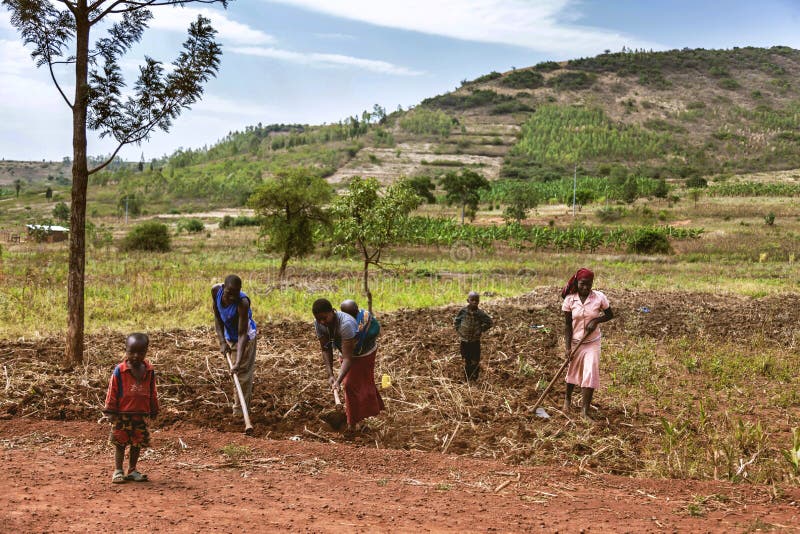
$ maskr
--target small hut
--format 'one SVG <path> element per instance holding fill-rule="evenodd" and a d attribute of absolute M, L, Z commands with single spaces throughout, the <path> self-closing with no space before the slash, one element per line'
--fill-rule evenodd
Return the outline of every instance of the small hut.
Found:
<path fill-rule="evenodd" d="M 67 240 L 69 229 L 62 226 L 54 225 L 41 225 L 29 224 L 26 225 L 29 238 L 38 242 L 46 242 L 50 243 L 59 242 Z"/>

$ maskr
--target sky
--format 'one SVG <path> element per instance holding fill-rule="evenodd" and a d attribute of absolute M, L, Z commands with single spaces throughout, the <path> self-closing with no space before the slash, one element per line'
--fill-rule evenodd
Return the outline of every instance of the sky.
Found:
<path fill-rule="evenodd" d="M 128 85 L 132 86 L 145 55 L 170 64 L 177 55 L 189 24 L 201 14 L 211 19 L 223 51 L 220 71 L 206 86 L 202 100 L 178 117 L 168 133 L 158 131 L 140 145 L 127 145 L 119 154 L 131 162 L 169 155 L 179 148 L 200 148 L 214 143 L 229 133 L 255 124 L 288 123 L 318 124 L 335 122 L 379 105 L 390 111 L 418 104 L 423 99 L 455 89 L 463 81 L 491 72 L 534 65 L 541 61 L 593 56 L 606 50 L 619 51 L 622 47 L 661 50 L 680 48 L 722 48 L 783 45 L 800 49 L 800 0 L 385 0 L 233 0 L 226 9 L 208 4 L 153 8 L 154 17 L 140 42 L 120 62 Z M 71 155 L 71 112 L 51 81 L 47 68 L 36 68 L 5 7 L 0 7 L 0 158 L 15 160 L 58 160 Z M 88 154 L 110 154 L 116 147 L 113 141 L 90 132 Z M 75 89 L 68 68 L 55 72 L 67 96 Z M 100 27 L 92 39 L 105 35 Z"/>

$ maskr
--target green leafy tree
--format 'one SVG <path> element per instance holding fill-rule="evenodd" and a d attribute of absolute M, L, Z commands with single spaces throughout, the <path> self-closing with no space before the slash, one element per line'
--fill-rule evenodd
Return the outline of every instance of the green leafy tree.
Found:
<path fill-rule="evenodd" d="M 52 214 L 55 219 L 61 221 L 66 221 L 69 219 L 70 213 L 69 207 L 62 201 L 55 205 L 52 211 Z"/>
<path fill-rule="evenodd" d="M 314 229 L 321 224 L 328 224 L 328 216 L 324 208 L 334 195 L 329 184 L 310 169 L 298 167 L 279 171 L 274 178 L 269 180 L 255 190 L 249 200 L 250 205 L 262 219 L 261 234 L 267 237 L 266 246 L 267 251 L 274 251 L 282 253 L 279 278 L 284 279 L 287 266 L 291 258 L 298 258 L 306 256 L 314 250 Z"/>
<path fill-rule="evenodd" d="M 122 216 L 127 215 L 134 217 L 141 216 L 143 204 L 143 198 L 135 193 L 125 193 L 118 198 L 117 205 L 117 209 Z"/>
<path fill-rule="evenodd" d="M 22 188 L 22 180 L 20 179 L 15 179 L 13 183 L 15 188 L 16 196 L 18 199 L 21 190 Z"/>
<path fill-rule="evenodd" d="M 143 142 L 156 129 L 167 131 L 176 117 L 201 97 L 204 83 L 217 74 L 222 49 L 214 39 L 216 32 L 205 17 L 199 16 L 189 27 L 187 40 L 171 68 L 165 69 L 159 61 L 146 57 L 137 79 L 130 87 L 130 95 L 123 99 L 122 90 L 126 85 L 119 62 L 122 56 L 140 41 L 152 16 L 151 8 L 195 3 L 228 5 L 229 0 L 69 0 L 0 0 L 11 13 L 11 24 L 18 29 L 25 44 L 33 47 L 32 57 L 38 67 L 46 67 L 58 92 L 72 113 L 73 141 L 69 270 L 68 281 L 68 327 L 65 359 L 68 366 L 82 362 L 84 338 L 84 287 L 86 235 L 85 226 L 88 177 L 111 163 L 124 145 Z M 106 160 L 90 169 L 87 157 L 87 128 L 99 132 L 101 137 L 112 137 L 118 146 Z M 75 75 L 65 82 L 58 81 L 54 65 L 70 65 Z M 104 28 L 108 33 L 91 43 L 91 31 Z M 71 100 L 65 91 L 67 85 L 75 88 Z"/>
<path fill-rule="evenodd" d="M 429 204 L 436 204 L 436 199 L 433 193 L 435 186 L 430 177 L 421 175 L 419 176 L 415 176 L 407 179 L 406 182 L 415 192 L 419 196 L 425 200 Z"/>
<path fill-rule="evenodd" d="M 51 200 L 53 196 L 53 190 L 52 188 L 48 186 L 45 193 L 45 197 L 47 200 Z"/>
<path fill-rule="evenodd" d="M 440 184 L 446 192 L 445 199 L 448 205 L 457 205 L 461 206 L 461 223 L 464 223 L 465 215 L 469 212 L 470 218 L 474 218 L 480 198 L 480 190 L 490 190 L 490 184 L 482 175 L 470 169 L 462 169 L 458 172 L 452 171 L 447 173 L 440 178 Z"/>
<path fill-rule="evenodd" d="M 501 200 L 506 204 L 506 208 L 504 209 L 503 216 L 507 223 L 513 221 L 520 222 L 527 217 L 529 211 L 537 206 L 540 200 L 537 190 L 525 182 L 517 181 L 505 183 Z"/>
<path fill-rule="evenodd" d="M 380 185 L 375 178 L 354 177 L 349 184 L 346 192 L 335 200 L 331 207 L 331 217 L 334 227 L 333 239 L 336 245 L 334 250 L 339 251 L 355 247 L 360 254 L 363 261 L 363 272 L 364 292 L 368 300 L 368 309 L 372 312 L 372 295 L 369 289 L 368 277 L 370 265 L 381 266 L 381 255 L 384 250 L 397 242 L 408 220 L 409 213 L 419 206 L 422 200 L 406 181 L 400 181 L 390 186 L 381 194 Z"/>
<path fill-rule="evenodd" d="M 630 204 L 634 203 L 639 196 L 639 190 L 637 182 L 635 177 L 629 176 L 626 180 L 623 186 L 622 197 L 625 202 Z"/>
<path fill-rule="evenodd" d="M 656 198 L 665 199 L 668 197 L 669 192 L 669 188 L 664 178 L 659 179 L 653 192 L 653 194 Z"/>

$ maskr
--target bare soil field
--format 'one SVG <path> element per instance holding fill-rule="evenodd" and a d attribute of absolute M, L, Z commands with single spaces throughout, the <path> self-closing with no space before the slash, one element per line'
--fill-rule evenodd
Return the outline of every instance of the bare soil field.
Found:
<path fill-rule="evenodd" d="M 569 467 L 516 467 L 492 460 L 476 460 L 457 455 L 380 449 L 364 446 L 253 438 L 187 425 L 174 425 L 154 433 L 154 446 L 139 464 L 150 477 L 150 482 L 110 485 L 112 453 L 105 442 L 107 427 L 87 422 L 58 422 L 19 418 L 0 423 L 0 442 L 3 468 L 0 472 L 0 515 L 4 532 L 254 532 L 277 531 L 346 532 L 529 532 L 736 532 L 766 530 L 795 531 L 800 520 L 800 489 L 788 491 L 777 500 L 767 487 L 708 481 L 643 480 L 617 476 L 580 474 Z M 698 495 L 711 496 L 702 516 L 686 512 Z M 249 450 L 248 456 L 234 460 L 220 451 L 234 444 Z"/>
<path fill-rule="evenodd" d="M 227 531 L 244 530 L 497 531 L 742 531 L 766 528 L 795 529 L 800 522 L 800 491 L 794 483 L 774 485 L 653 477 L 663 437 L 661 416 L 670 416 L 655 397 L 611 402 L 602 388 L 596 396 L 596 424 L 586 424 L 559 410 L 563 387 L 559 385 L 544 404 L 552 419 L 535 419 L 529 409 L 562 361 L 562 320 L 555 288 L 540 288 L 522 297 L 483 302 L 497 325 L 485 338 L 481 380 L 466 384 L 451 321 L 459 306 L 396 312 L 380 316 L 383 328 L 376 373 L 391 375 L 392 387 L 381 390 L 388 409 L 354 436 L 343 436 L 326 427 L 318 416 L 331 406 L 311 322 L 272 322 L 260 325 L 256 383 L 252 408 L 255 434 L 244 437 L 242 422 L 230 416 L 230 382 L 210 328 L 152 332 L 149 360 L 157 367 L 162 414 L 152 423 L 154 448 L 144 456 L 140 467 L 152 476 L 149 484 L 110 486 L 112 451 L 106 443 L 108 424 L 99 421 L 109 375 L 122 354 L 123 332 L 106 332 L 88 336 L 85 364 L 69 371 L 60 368 L 62 338 L 0 340 L 5 389 L 0 396 L 0 446 L 4 466 L 0 478 L 7 490 L 0 500 L 5 529 L 33 531 L 110 530 Z M 618 317 L 604 326 L 604 363 L 619 346 L 620 340 L 695 338 L 714 344 L 759 342 L 785 348 L 787 358 L 796 358 L 800 312 L 781 296 L 753 299 L 721 295 L 616 290 L 607 292 Z M 754 402 L 746 419 L 764 422 L 771 442 L 760 454 L 781 457 L 775 445 L 790 442 L 791 426 L 797 426 L 798 408 Z M 715 395 L 688 375 L 682 387 L 700 402 Z M 717 397 L 717 411 L 725 411 L 741 400 Z M 144 504 L 140 510 L 129 507 L 134 493 Z"/>

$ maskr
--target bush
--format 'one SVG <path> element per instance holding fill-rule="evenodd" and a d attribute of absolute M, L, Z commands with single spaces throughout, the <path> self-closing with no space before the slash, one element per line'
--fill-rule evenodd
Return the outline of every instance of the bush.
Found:
<path fill-rule="evenodd" d="M 706 188 L 708 185 L 706 179 L 699 176 L 692 176 L 686 180 L 686 188 Z"/>
<path fill-rule="evenodd" d="M 640 228 L 635 231 L 628 244 L 628 251 L 632 253 L 649 254 L 671 254 L 672 248 L 665 234 L 657 229 L 651 228 Z"/>
<path fill-rule="evenodd" d="M 769 212 L 765 217 L 765 223 L 769 226 L 773 226 L 775 221 L 775 215 L 773 212 Z"/>
<path fill-rule="evenodd" d="M 67 204 L 62 201 L 55 205 L 52 211 L 52 214 L 54 218 L 60 221 L 67 221 L 70 216 L 70 209 Z"/>
<path fill-rule="evenodd" d="M 170 250 L 170 237 L 168 228 L 165 224 L 154 221 L 149 221 L 137 225 L 126 235 L 120 248 L 125 251 L 137 250 L 142 251 L 150 251 L 165 252 Z"/>
<path fill-rule="evenodd" d="M 622 207 L 618 207 L 606 206 L 597 210 L 596 213 L 597 218 L 602 222 L 610 222 L 617 221 L 625 215 L 627 211 Z"/>
<path fill-rule="evenodd" d="M 533 112 L 535 109 L 524 103 L 515 100 L 501 103 L 496 106 L 492 109 L 491 114 L 496 115 L 508 114 L 520 112 Z"/>
<path fill-rule="evenodd" d="M 741 87 L 741 85 L 735 79 L 731 78 L 724 78 L 720 80 L 719 85 L 721 88 L 729 90 L 735 90 Z"/>
<path fill-rule="evenodd" d="M 241 216 L 233 217 L 229 215 L 225 215 L 219 224 L 219 228 L 221 229 L 246 226 L 259 226 L 261 223 L 261 217 Z"/>
<path fill-rule="evenodd" d="M 489 82 L 498 78 L 502 77 L 501 72 L 493 71 L 489 73 L 478 77 L 471 81 L 462 82 L 462 86 L 467 85 L 481 83 Z"/>
<path fill-rule="evenodd" d="M 510 73 L 500 81 L 501 85 L 512 88 L 519 89 L 535 89 L 541 87 L 544 83 L 544 78 L 541 73 L 531 70 L 518 70 Z"/>
<path fill-rule="evenodd" d="M 578 72 L 570 71 L 555 76 L 547 81 L 547 86 L 552 87 L 558 90 L 580 90 L 587 89 L 593 85 L 596 79 L 596 76 L 592 74 L 584 72 Z"/>
<path fill-rule="evenodd" d="M 534 67 L 534 69 L 547 72 L 550 71 L 557 70 L 561 68 L 560 64 L 554 61 L 542 61 L 544 62 L 537 63 Z"/>
<path fill-rule="evenodd" d="M 194 218 L 189 219 L 183 219 L 178 222 L 177 226 L 177 230 L 179 233 L 184 230 L 188 233 L 195 233 L 202 232 L 205 228 L 204 223 L 198 219 Z"/>

